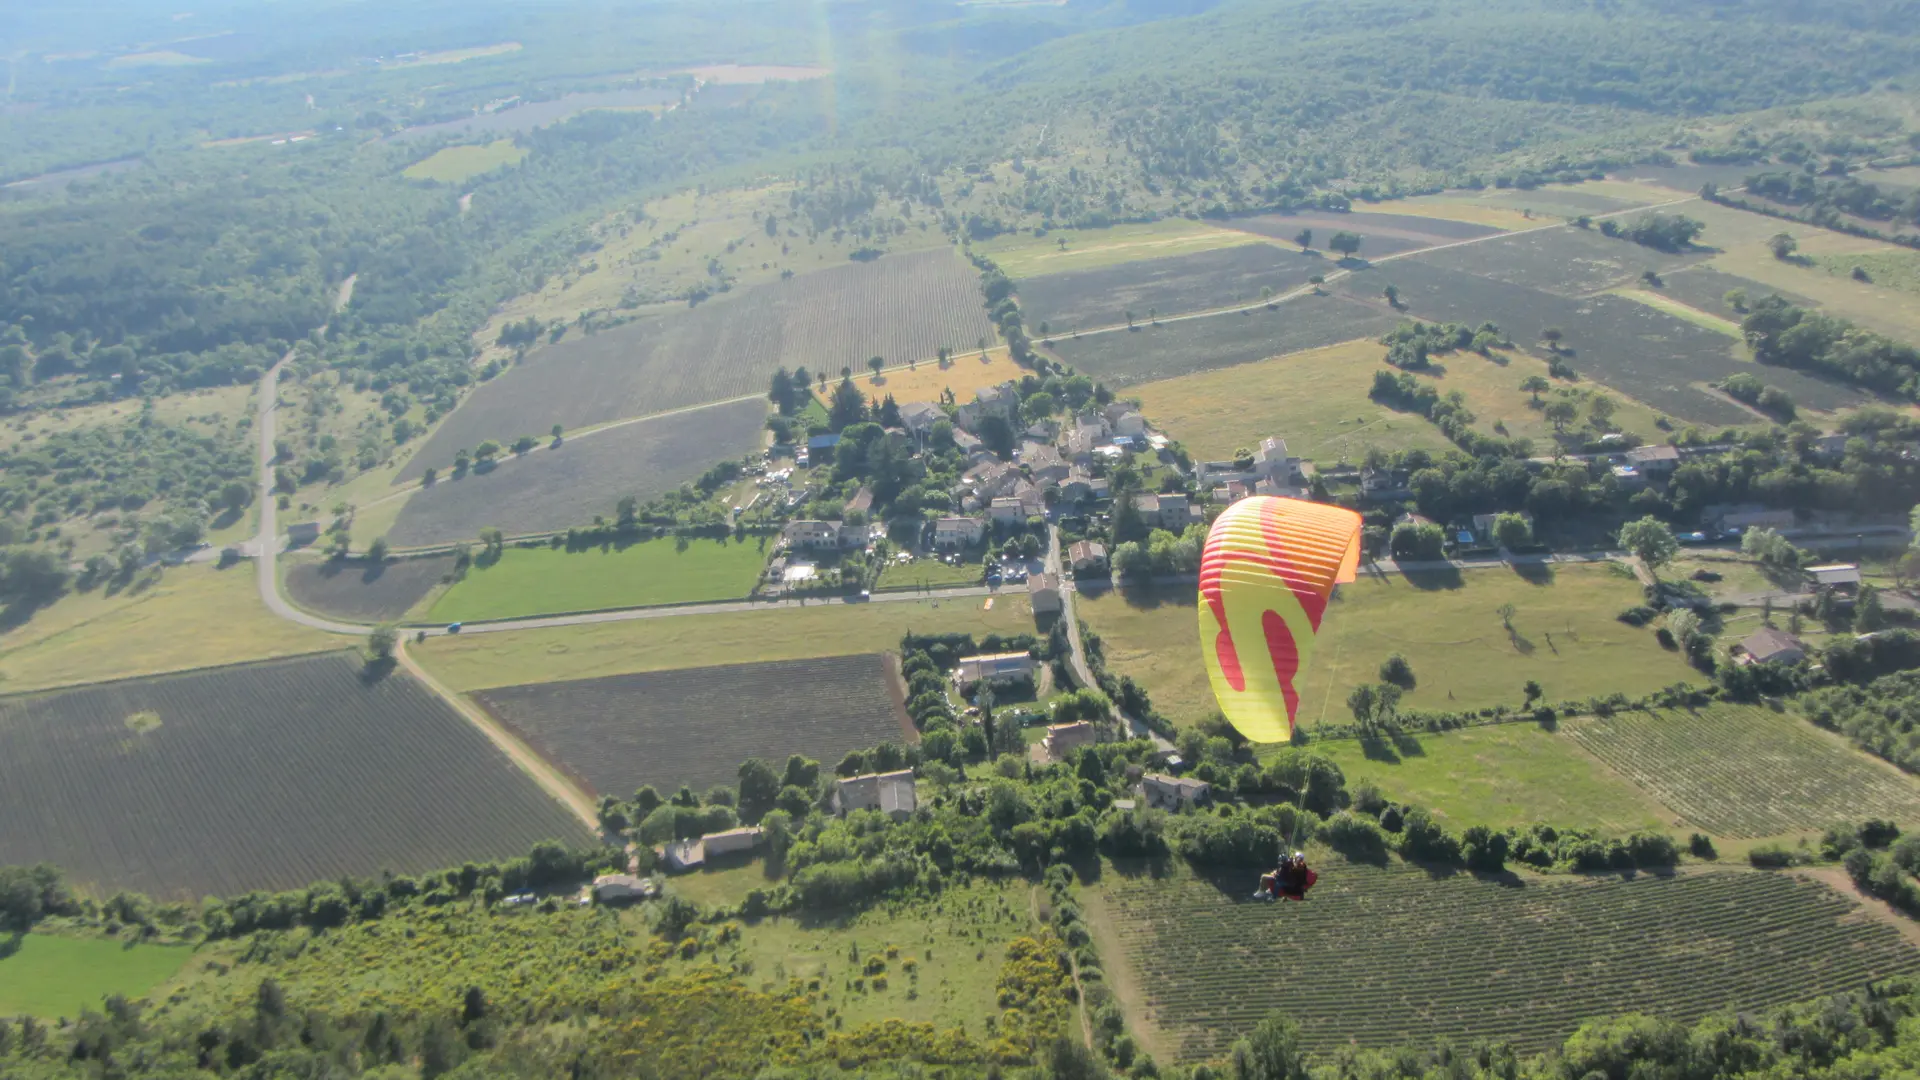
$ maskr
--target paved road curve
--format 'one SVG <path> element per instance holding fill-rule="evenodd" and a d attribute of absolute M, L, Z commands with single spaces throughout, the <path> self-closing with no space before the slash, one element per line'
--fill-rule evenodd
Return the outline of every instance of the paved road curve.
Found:
<path fill-rule="evenodd" d="M 277 505 L 274 487 L 275 428 L 278 379 L 294 355 L 291 350 L 264 373 L 259 384 L 256 423 L 258 436 L 259 489 L 257 497 L 260 510 L 259 531 L 252 542 L 261 599 L 270 611 L 284 619 L 322 631 L 359 636 L 370 633 L 369 626 L 327 620 L 297 609 L 280 595 L 277 577 L 277 559 L 282 543 L 277 524 Z"/>

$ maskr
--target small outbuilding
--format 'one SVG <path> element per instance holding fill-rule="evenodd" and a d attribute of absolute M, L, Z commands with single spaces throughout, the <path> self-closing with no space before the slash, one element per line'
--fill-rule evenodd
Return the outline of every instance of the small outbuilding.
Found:
<path fill-rule="evenodd" d="M 659 889 L 653 881 L 630 874 L 606 874 L 595 878 L 592 888 L 594 901 L 604 904 L 628 902 L 650 898 L 658 894 Z"/>
<path fill-rule="evenodd" d="M 1806 646 L 1795 636 L 1767 626 L 1746 637 L 1732 650 L 1736 662 L 1747 663 L 1766 663 L 1771 662 L 1796 663 L 1806 659 Z"/>
<path fill-rule="evenodd" d="M 1848 594 L 1852 594 L 1858 591 L 1861 583 L 1861 574 L 1858 566 L 1854 564 L 1831 564 L 1805 568 L 1805 573 L 1817 588 Z"/>

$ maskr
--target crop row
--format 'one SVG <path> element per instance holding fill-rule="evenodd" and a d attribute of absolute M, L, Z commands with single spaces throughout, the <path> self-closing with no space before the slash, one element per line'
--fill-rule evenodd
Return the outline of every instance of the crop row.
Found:
<path fill-rule="evenodd" d="M 859 371 L 874 354 L 891 361 L 931 358 L 940 346 L 971 347 L 994 331 L 981 302 L 976 272 L 953 251 L 942 249 L 843 265 L 760 286 L 686 310 L 642 320 L 591 335 L 575 334 L 536 350 L 524 361 L 476 390 L 439 428 L 399 476 L 416 480 L 428 466 L 446 471 L 458 450 L 491 439 L 506 445 L 520 435 L 542 436 L 557 422 L 567 430 L 762 392 L 776 367 L 803 367 L 836 375 L 845 366 Z"/>
<path fill-rule="evenodd" d="M 1063 360 L 1114 385 L 1171 378 L 1384 334 L 1400 321 L 1395 316 L 1333 296 L 1306 296 L 1283 304 L 1154 325 L 1141 320 L 1134 331 L 1119 331 L 1079 337 L 1061 336 L 1056 328 L 1050 349 Z"/>
<path fill-rule="evenodd" d="M 1821 827 L 1844 818 L 1880 816 L 1906 821 L 1920 814 L 1920 785 L 1811 730 L 1800 719 L 1759 708 L 1718 707 L 1700 712 L 1628 713 L 1571 724 L 1570 734 L 1611 767 L 1647 789 L 1694 824 L 1714 834 L 1731 837 L 1756 837 Z"/>
<path fill-rule="evenodd" d="M 903 738 L 902 712 L 886 658 L 871 654 L 673 670 L 486 690 L 474 695 L 489 711 L 524 734 L 551 759 L 599 793 L 624 796 L 646 783 L 668 793 L 684 784 L 700 791 L 711 785 L 734 782 L 739 764 L 752 756 L 777 764 L 795 752 L 832 765 L 849 751 Z"/>
<path fill-rule="evenodd" d="M 102 889 L 129 888 L 171 898 L 296 886 L 343 874 L 420 871 L 466 860 L 517 856 L 546 838 L 581 844 L 591 839 L 583 827 L 441 700 L 401 673 L 365 680 L 356 658 L 330 655 L 91 686 L 42 696 L 0 699 L 0 791 L 6 791 L 6 827 L 0 829 L 0 864 L 54 861 L 82 882 Z"/>
<path fill-rule="evenodd" d="M 1239 246 L 1119 264 L 1104 268 L 1048 274 L 1020 280 L 1017 289 L 1027 326 L 1036 330 L 1046 322 L 1054 335 L 1124 323 L 1130 310 L 1143 323 L 1153 314 L 1168 316 L 1259 299 L 1263 287 L 1278 293 L 1303 285 L 1312 275 L 1331 273 L 1333 265 L 1320 257 L 1266 243 L 1252 242 Z"/>
<path fill-rule="evenodd" d="M 1277 907 L 1242 898 L 1249 885 L 1240 879 L 1125 882 L 1109 887 L 1117 935 L 1144 991 L 1149 1015 L 1189 1059 L 1218 1055 L 1235 1038 L 1274 1010 L 1292 1015 L 1314 1046 L 1381 1045 L 1440 1037 L 1500 1037 L 1530 1048 L 1549 1046 L 1592 1016 L 1639 1010 L 1688 1021 L 1722 1008 L 1762 1009 L 1852 987 L 1874 978 L 1920 970 L 1920 954 L 1888 926 L 1844 919 L 1853 906 L 1822 886 L 1794 879 L 1738 871 L 1546 884 L 1432 877 L 1418 871 L 1329 863 L 1310 903 Z M 1289 983 L 1295 971 L 1317 973 L 1308 987 Z"/>

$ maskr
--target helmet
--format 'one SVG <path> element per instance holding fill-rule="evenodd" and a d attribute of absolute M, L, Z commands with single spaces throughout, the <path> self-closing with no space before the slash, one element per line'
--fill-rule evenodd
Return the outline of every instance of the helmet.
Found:
<path fill-rule="evenodd" d="M 1295 851 L 1292 856 L 1296 860 L 1304 860 L 1304 852 L 1300 851 Z"/>

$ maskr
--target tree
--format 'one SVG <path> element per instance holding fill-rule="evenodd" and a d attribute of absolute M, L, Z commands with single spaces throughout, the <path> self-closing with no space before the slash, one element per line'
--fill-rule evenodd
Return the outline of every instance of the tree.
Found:
<path fill-rule="evenodd" d="M 1131 329 L 1135 326 L 1135 313 L 1130 309 L 1125 309 L 1124 314 L 1128 328 Z"/>
<path fill-rule="evenodd" d="M 1401 301 L 1399 291 L 1395 285 L 1389 284 L 1383 289 L 1383 295 L 1391 307 L 1397 309 L 1401 307 Z"/>
<path fill-rule="evenodd" d="M 371 541 L 366 551 L 365 560 L 371 563 L 378 564 L 382 563 L 387 559 L 390 550 L 389 543 L 385 537 L 381 536 Z"/>
<path fill-rule="evenodd" d="M 859 423 L 866 418 L 866 405 L 864 399 L 849 377 L 845 376 L 834 388 L 829 406 L 829 428 L 835 432 L 840 432 L 850 425 Z"/>
<path fill-rule="evenodd" d="M 1538 681 L 1529 679 L 1523 685 L 1523 693 L 1525 697 L 1526 703 L 1530 705 L 1541 698 L 1544 692 L 1542 686 Z"/>
<path fill-rule="evenodd" d="M 1557 433 L 1563 431 L 1566 425 L 1572 421 L 1577 415 L 1577 408 L 1573 402 L 1564 399 L 1560 399 L 1548 403 L 1544 408 L 1544 415 L 1553 425 Z"/>
<path fill-rule="evenodd" d="M 1230 1054 L 1232 1080 L 1305 1080 L 1309 1075 L 1306 1057 L 1298 1026 L 1291 1019 L 1275 1014 L 1261 1021 L 1251 1034 L 1235 1043 Z"/>
<path fill-rule="evenodd" d="M 1378 673 L 1380 681 L 1407 689 L 1412 689 L 1418 683 L 1409 661 L 1401 654 L 1393 653 L 1380 665 Z"/>
<path fill-rule="evenodd" d="M 1496 515 L 1493 526 L 1493 534 L 1496 542 L 1500 547 L 1513 550 L 1529 544 L 1531 540 L 1531 529 L 1525 517 L 1518 513 L 1504 512 Z"/>
<path fill-rule="evenodd" d="M 1617 404 L 1610 396 L 1603 394 L 1595 394 L 1589 402 L 1589 414 L 1597 430 L 1604 430 L 1609 424 L 1617 408 Z"/>
<path fill-rule="evenodd" d="M 1550 352 L 1558 353 L 1561 342 L 1564 338 L 1564 331 L 1558 327 L 1549 327 L 1541 330 L 1541 339 L 1547 343 Z"/>
<path fill-rule="evenodd" d="M 1374 714 L 1376 703 L 1375 687 L 1371 684 L 1362 684 L 1355 687 L 1349 694 L 1347 704 L 1355 722 L 1364 726 L 1370 723 Z"/>
<path fill-rule="evenodd" d="M 1672 559 L 1678 550 L 1678 543 L 1671 530 L 1665 523 L 1650 515 L 1623 525 L 1618 536 L 1621 546 L 1645 565 L 1650 573 L 1657 573 L 1658 569 Z"/>
<path fill-rule="evenodd" d="M 789 415 L 795 410 L 797 397 L 794 390 L 792 376 L 783 365 L 771 376 L 768 397 L 781 415 Z"/>
<path fill-rule="evenodd" d="M 1726 292 L 1723 297 L 1724 302 L 1737 313 L 1746 313 L 1749 300 L 1747 292 L 1742 288 L 1735 288 Z"/>
<path fill-rule="evenodd" d="M 1788 233 L 1782 232 L 1775 235 L 1768 240 L 1768 248 L 1776 259 L 1782 261 L 1788 261 L 1796 254 L 1798 246 L 1797 240 Z"/>
<path fill-rule="evenodd" d="M 1444 558 L 1445 535 L 1439 525 L 1431 523 L 1417 524 L 1407 522 L 1395 526 L 1389 540 L 1389 548 L 1396 560 L 1435 561 Z"/>
<path fill-rule="evenodd" d="M 369 634 L 366 651 L 368 663 L 370 667 L 389 663 L 393 660 L 398 642 L 398 633 L 391 624 L 381 624 Z"/>
<path fill-rule="evenodd" d="M 1870 633 L 1887 628 L 1888 621 L 1878 588 L 1869 584 L 1862 584 L 1856 601 L 1855 630 Z"/>
<path fill-rule="evenodd" d="M 1532 402 L 1538 405 L 1540 393 L 1547 391 L 1551 386 L 1547 379 L 1537 374 L 1524 378 L 1519 385 L 1519 389 L 1532 395 Z"/>
<path fill-rule="evenodd" d="M 874 379 L 876 383 L 885 364 L 884 358 L 876 355 L 869 358 L 867 362 L 867 367 L 872 371 Z"/>
<path fill-rule="evenodd" d="M 550 430 L 551 438 L 557 442 L 561 440 L 563 436 L 563 426 L 559 423 L 555 423 Z"/>
<path fill-rule="evenodd" d="M 1362 237 L 1354 233 L 1338 231 L 1328 241 L 1329 248 L 1345 257 L 1351 257 L 1357 253 L 1362 244 Z"/>
<path fill-rule="evenodd" d="M 1151 555 L 1143 545 L 1134 541 L 1122 542 L 1115 547 L 1111 555 L 1110 565 L 1116 577 L 1123 578 L 1146 575 L 1151 573 L 1152 565 Z"/>
<path fill-rule="evenodd" d="M 782 779 L 768 763 L 756 757 L 743 762 L 738 768 L 738 810 L 741 821 L 748 824 L 756 823 L 773 808 L 782 786 Z"/>
<path fill-rule="evenodd" d="M 1312 228 L 1304 228 L 1294 238 L 1297 245 L 1304 251 L 1311 249 L 1314 235 Z"/>

